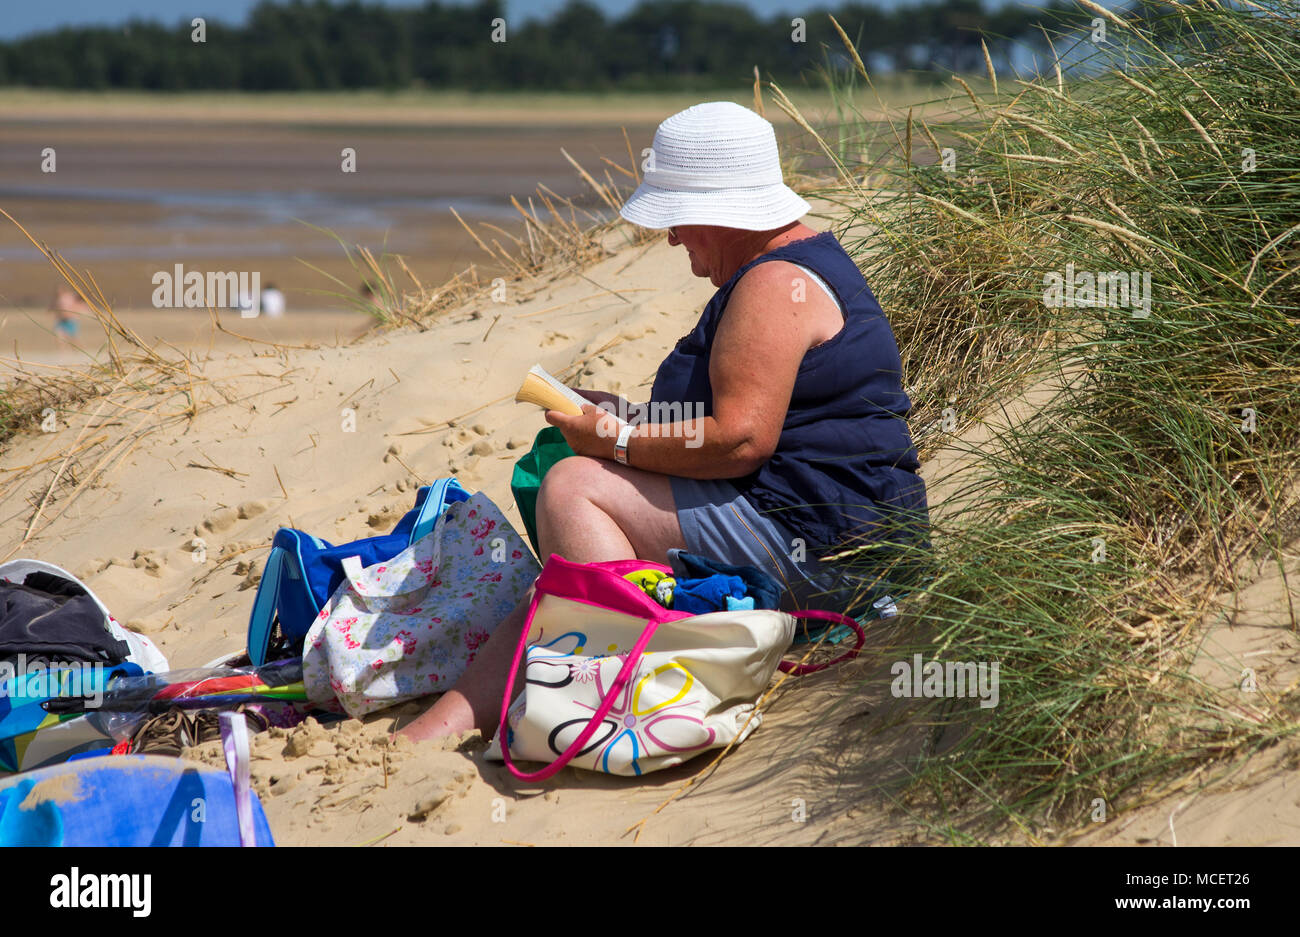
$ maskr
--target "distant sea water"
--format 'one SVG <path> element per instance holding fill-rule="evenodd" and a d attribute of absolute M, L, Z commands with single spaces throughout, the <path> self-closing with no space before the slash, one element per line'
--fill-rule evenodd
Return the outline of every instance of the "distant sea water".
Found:
<path fill-rule="evenodd" d="M 402 255 L 423 283 L 434 286 L 471 264 L 491 264 L 452 216 L 453 206 L 469 223 L 487 222 L 514 232 L 522 227 L 509 196 L 525 201 L 539 182 L 596 210 L 589 190 L 559 151 L 563 147 L 603 181 L 601 154 L 625 164 L 628 150 L 619 124 L 567 127 L 492 125 L 448 126 L 300 126 L 263 122 L 252 125 L 126 120 L 8 119 L 0 112 L 0 206 L 79 269 L 88 269 L 115 308 L 151 308 L 154 274 L 180 263 L 189 271 L 258 270 L 262 284 L 274 283 L 286 293 L 290 308 L 347 309 L 347 302 L 334 294 L 360 284 L 338 241 Z M 0 219 L 0 307 L 44 308 L 57 281 L 51 266 L 17 229 Z M 652 127 L 628 128 L 648 142 Z"/>

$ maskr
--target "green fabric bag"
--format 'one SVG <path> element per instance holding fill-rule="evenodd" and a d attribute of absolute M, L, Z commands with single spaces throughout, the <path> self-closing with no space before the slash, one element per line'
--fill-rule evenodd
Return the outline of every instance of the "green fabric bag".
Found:
<path fill-rule="evenodd" d="M 511 489 L 534 551 L 540 557 L 535 516 L 538 494 L 544 476 L 551 467 L 562 459 L 575 454 L 564 438 L 560 428 L 553 426 L 548 426 L 539 431 L 529 452 L 519 459 L 514 466 L 511 482 Z"/>

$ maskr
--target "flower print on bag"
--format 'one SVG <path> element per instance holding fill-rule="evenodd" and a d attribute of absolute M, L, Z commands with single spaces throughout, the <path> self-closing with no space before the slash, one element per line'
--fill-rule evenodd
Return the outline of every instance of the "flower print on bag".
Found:
<path fill-rule="evenodd" d="M 598 769 L 609 773 L 609 759 L 615 748 L 622 745 L 629 749 L 629 761 L 636 776 L 643 774 L 638 760 L 645 755 L 697 751 L 710 747 L 717 736 L 714 727 L 705 727 L 698 711 L 698 703 L 688 698 L 695 681 L 693 675 L 674 660 L 643 675 L 637 674 L 621 691 L 617 702 L 610 710 L 603 724 L 608 730 L 601 740 L 588 747 L 587 751 L 605 742 L 596 757 Z M 654 685 L 655 679 L 674 672 L 681 680 L 681 687 L 672 697 L 662 702 L 642 706 L 641 695 L 647 684 Z M 563 752 L 561 736 L 565 729 L 579 730 L 588 721 L 584 718 L 561 723 L 552 732 L 547 742 L 557 755 Z M 598 698 L 604 699 L 608 692 L 603 685 L 600 661 L 596 659 L 597 666 L 594 676 Z M 619 661 L 617 668 L 612 662 L 606 665 L 612 678 L 621 669 L 627 655 L 621 654 L 612 659 Z M 574 704 L 595 712 L 596 708 L 576 699 Z"/>
<path fill-rule="evenodd" d="M 334 624 L 334 628 L 342 634 L 345 645 L 349 650 L 353 650 L 361 646 L 360 642 L 352 638 L 350 631 L 352 627 L 358 623 L 358 617 L 352 617 L 350 618 L 342 619 Z"/>
<path fill-rule="evenodd" d="M 591 683 L 595 678 L 599 668 L 598 659 L 594 658 L 582 658 L 569 666 L 571 676 L 578 683 Z"/>

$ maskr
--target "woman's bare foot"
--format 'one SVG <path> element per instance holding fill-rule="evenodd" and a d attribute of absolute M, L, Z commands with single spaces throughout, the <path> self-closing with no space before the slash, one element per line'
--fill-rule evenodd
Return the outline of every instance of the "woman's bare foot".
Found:
<path fill-rule="evenodd" d="M 415 741 L 424 741 L 464 733 L 476 728 L 487 738 L 491 738 L 498 727 L 507 671 L 510 667 L 526 617 L 532 594 L 531 588 L 518 605 L 501 623 L 481 648 L 453 689 L 446 692 L 426 711 L 396 733 Z M 523 677 L 517 676 L 515 686 L 517 691 L 523 688 Z"/>

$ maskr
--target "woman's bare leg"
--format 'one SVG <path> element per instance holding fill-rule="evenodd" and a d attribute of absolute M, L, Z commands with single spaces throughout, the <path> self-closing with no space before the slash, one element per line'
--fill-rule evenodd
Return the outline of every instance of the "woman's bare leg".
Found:
<path fill-rule="evenodd" d="M 542 560 L 554 553 L 577 563 L 642 557 L 664 563 L 669 548 L 685 546 L 677 519 L 669 478 L 597 459 L 570 456 L 553 466 L 545 477 L 537 502 L 538 539 Z M 531 591 L 502 621 L 454 687 L 399 733 L 415 740 L 433 739 L 478 728 L 487 738 L 497 729 L 506 676 L 515 652 L 531 598 Z M 514 683 L 517 689 L 523 686 L 522 665 Z"/>

